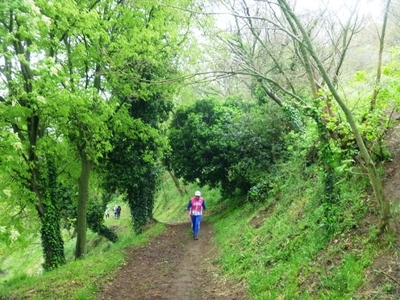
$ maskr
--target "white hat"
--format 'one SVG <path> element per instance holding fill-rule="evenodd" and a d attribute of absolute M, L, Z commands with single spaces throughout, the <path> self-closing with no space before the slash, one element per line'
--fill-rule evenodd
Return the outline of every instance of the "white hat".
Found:
<path fill-rule="evenodd" d="M 201 192 L 199 191 L 195 191 L 195 194 L 193 195 L 197 196 L 201 196 Z"/>

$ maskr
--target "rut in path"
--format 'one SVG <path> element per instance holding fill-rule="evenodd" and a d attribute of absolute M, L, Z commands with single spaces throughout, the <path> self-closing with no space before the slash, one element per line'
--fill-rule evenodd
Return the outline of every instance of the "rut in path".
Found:
<path fill-rule="evenodd" d="M 214 233 L 211 224 L 203 221 L 200 228 L 199 240 L 194 240 L 190 233 L 190 223 L 183 223 L 175 225 L 169 225 L 163 234 L 155 238 L 142 247 L 128 249 L 126 263 L 119 269 L 115 277 L 104 286 L 98 295 L 98 299 L 105 300 L 131 299 L 138 300 L 208 300 L 212 299 L 223 300 L 245 300 L 244 288 L 236 282 L 226 282 L 219 274 L 218 266 L 215 261 L 217 250 L 213 241 Z"/>

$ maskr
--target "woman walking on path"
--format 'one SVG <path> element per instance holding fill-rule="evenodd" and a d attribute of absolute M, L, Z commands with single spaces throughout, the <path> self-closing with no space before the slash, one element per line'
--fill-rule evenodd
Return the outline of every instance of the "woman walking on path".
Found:
<path fill-rule="evenodd" d="M 186 210 L 189 211 L 189 217 L 191 220 L 192 224 L 193 236 L 195 240 L 197 240 L 200 227 L 200 221 L 201 223 L 203 209 L 206 210 L 206 207 L 205 200 L 201 195 L 200 191 L 196 191 L 194 196 L 190 199 Z"/>

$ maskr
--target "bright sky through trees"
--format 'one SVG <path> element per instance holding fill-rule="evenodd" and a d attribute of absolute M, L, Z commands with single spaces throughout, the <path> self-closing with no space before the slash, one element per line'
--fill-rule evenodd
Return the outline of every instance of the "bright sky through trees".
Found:
<path fill-rule="evenodd" d="M 338 17 L 342 19 L 347 19 L 357 5 L 358 5 L 357 11 L 362 15 L 368 16 L 372 17 L 375 21 L 379 21 L 383 12 L 384 6 L 383 0 L 294 0 L 289 3 L 294 6 L 294 10 L 298 12 L 303 11 L 322 11 L 326 9 L 332 12 Z M 214 6 L 214 13 L 219 14 L 217 18 L 217 26 L 223 28 L 229 25 L 229 19 L 233 20 L 229 11 L 221 4 Z M 249 6 L 262 2 L 267 2 L 264 0 L 252 0 L 247 2 Z"/>
<path fill-rule="evenodd" d="M 348 13 L 353 10 L 354 7 L 358 6 L 361 13 L 364 14 L 370 14 L 373 18 L 379 17 L 383 9 L 383 5 L 382 0 L 297 0 L 295 7 L 299 9 L 315 10 L 328 8 L 330 10 L 335 11 L 337 16 L 347 18 Z"/>

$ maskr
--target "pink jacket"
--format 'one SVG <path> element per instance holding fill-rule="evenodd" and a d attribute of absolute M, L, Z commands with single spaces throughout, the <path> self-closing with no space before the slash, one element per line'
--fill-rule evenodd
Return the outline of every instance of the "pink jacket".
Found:
<path fill-rule="evenodd" d="M 202 215 L 203 208 L 206 209 L 205 204 L 204 198 L 200 197 L 197 201 L 195 197 L 192 197 L 189 202 L 188 205 L 187 210 L 190 210 L 190 215 L 194 215 L 194 216 L 198 215 Z"/>

